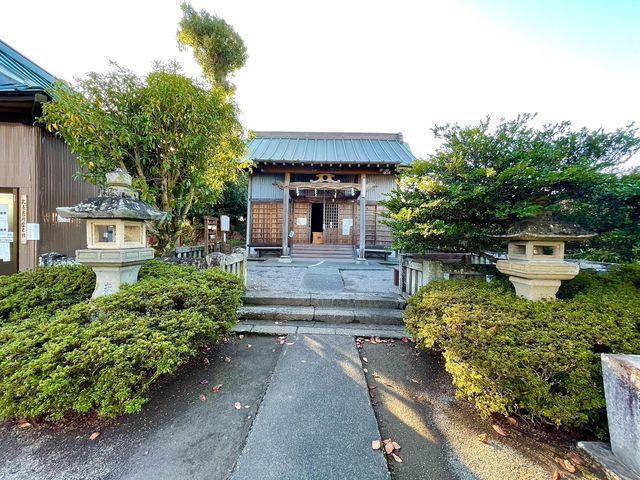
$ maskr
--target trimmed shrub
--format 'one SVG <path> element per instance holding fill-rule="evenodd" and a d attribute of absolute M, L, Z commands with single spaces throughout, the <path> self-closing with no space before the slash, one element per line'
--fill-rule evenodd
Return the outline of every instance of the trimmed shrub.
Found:
<path fill-rule="evenodd" d="M 499 281 L 488 283 L 475 280 L 443 281 L 430 283 L 411 298 L 405 317 L 408 330 L 421 348 L 442 351 L 446 369 L 452 376 L 458 397 L 468 399 L 484 415 L 499 413 L 506 415 L 515 412 L 532 419 L 569 429 L 581 427 L 603 436 L 606 431 L 605 403 L 601 376 L 600 353 L 640 353 L 640 264 L 621 266 L 608 274 L 582 273 L 562 288 L 564 300 L 536 302 L 516 297 L 507 282 Z"/>
<path fill-rule="evenodd" d="M 236 319 L 236 311 L 241 301 L 242 286 L 239 280 L 221 271 L 213 269 L 202 271 L 180 266 L 165 267 L 154 262 L 144 267 L 143 279 L 109 296 L 84 301 L 51 315 L 44 313 L 0 326 L 0 417 L 45 417 L 55 420 L 69 413 L 96 411 L 101 415 L 108 416 L 139 411 L 146 400 L 145 395 L 152 383 L 162 375 L 171 373 L 199 352 L 201 348 L 216 341 L 230 329 Z"/>
<path fill-rule="evenodd" d="M 0 276 L 0 323 L 18 321 L 36 315 L 50 315 L 60 310 L 90 298 L 95 286 L 95 276 L 91 268 L 79 265 L 72 266 L 56 266 L 27 271 L 7 276 Z"/>

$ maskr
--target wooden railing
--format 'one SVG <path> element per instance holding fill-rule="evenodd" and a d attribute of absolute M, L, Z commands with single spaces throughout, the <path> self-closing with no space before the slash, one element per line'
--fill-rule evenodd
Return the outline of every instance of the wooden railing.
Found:
<path fill-rule="evenodd" d="M 487 278 L 487 271 L 493 265 L 492 261 L 482 256 L 471 254 L 432 254 L 422 255 L 400 254 L 399 259 L 399 285 L 401 293 L 408 295 L 412 295 L 425 285 L 434 280 L 443 280 L 463 278 Z M 478 266 L 489 266 L 483 268 Z"/>
<path fill-rule="evenodd" d="M 203 245 L 197 245 L 195 246 L 186 246 L 176 247 L 174 252 L 175 258 L 202 258 L 206 255 L 204 253 L 205 249 Z"/>

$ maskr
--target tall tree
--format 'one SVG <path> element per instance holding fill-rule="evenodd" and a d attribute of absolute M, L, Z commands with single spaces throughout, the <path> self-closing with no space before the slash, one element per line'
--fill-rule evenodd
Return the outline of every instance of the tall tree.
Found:
<path fill-rule="evenodd" d="M 418 160 L 402 175 L 399 186 L 386 203 L 389 210 L 389 221 L 398 247 L 414 251 L 433 249 L 460 251 L 476 251 L 501 247 L 491 235 L 500 233 L 514 221 L 531 216 L 542 210 L 549 210 L 562 219 L 580 222 L 597 233 L 606 234 L 618 228 L 626 228 L 625 232 L 613 237 L 624 238 L 618 245 L 610 242 L 597 248 L 610 249 L 620 260 L 633 257 L 633 246 L 640 240 L 637 235 L 638 202 L 638 175 L 624 173 L 623 164 L 640 149 L 640 140 L 633 125 L 610 132 L 582 130 L 572 130 L 569 121 L 537 128 L 532 125 L 533 115 L 524 114 L 513 120 L 503 120 L 493 127 L 488 117 L 475 126 L 446 125 L 433 128 L 434 135 L 443 142 L 441 147 L 425 160 Z"/>
<path fill-rule="evenodd" d="M 238 33 L 223 19 L 210 14 L 204 10 L 196 11 L 189 3 L 182 3 L 181 7 L 183 14 L 177 34 L 177 39 L 181 49 L 192 48 L 196 60 L 203 70 L 205 77 L 215 85 L 220 85 L 228 88 L 232 87 L 228 77 L 235 71 L 243 67 L 247 59 L 247 51 L 244 42 Z"/>
<path fill-rule="evenodd" d="M 53 86 L 51 92 L 55 100 L 44 105 L 43 120 L 65 140 L 77 158 L 86 178 L 97 185 L 103 183 L 105 173 L 117 166 L 134 176 L 134 186 L 145 200 L 168 214 L 166 220 L 155 225 L 151 231 L 157 242 L 157 251 L 164 253 L 173 248 L 193 203 L 216 199 L 226 182 L 234 181 L 244 165 L 241 161 L 246 147 L 236 105 L 226 88 L 220 86 L 206 87 L 180 74 L 178 65 L 157 64 L 154 70 L 144 77 L 138 77 L 130 71 L 116 66 L 106 74 L 90 73 L 86 79 L 78 80 L 72 88 L 60 82 Z"/>

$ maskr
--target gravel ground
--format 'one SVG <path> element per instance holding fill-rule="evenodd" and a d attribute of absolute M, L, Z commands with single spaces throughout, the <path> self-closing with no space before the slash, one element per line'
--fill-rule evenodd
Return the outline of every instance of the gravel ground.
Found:
<path fill-rule="evenodd" d="M 61 426 L 43 424 L 20 430 L 14 423 L 0 424 L 0 480 L 153 479 L 222 479 L 228 477 L 243 446 L 254 416 L 265 392 L 281 349 L 273 337 L 232 337 L 228 343 L 213 347 L 207 355 L 208 365 L 202 359 L 185 367 L 176 375 L 154 388 L 149 401 L 140 414 L 123 416 L 113 421 L 84 420 Z M 92 442 L 88 437 L 96 430 L 102 433 Z M 212 386 L 222 383 L 219 393 L 212 393 Z M 239 411 L 233 407 L 237 400 L 243 405 Z M 199 400 L 200 394 L 205 394 L 206 401 Z M 228 363 L 224 361 L 225 355 L 232 360 Z"/>
<path fill-rule="evenodd" d="M 537 440 L 501 420 L 482 419 L 468 403 L 455 400 L 453 387 L 440 357 L 417 352 L 413 344 L 399 341 L 373 344 L 364 340 L 360 352 L 369 385 L 375 386 L 375 396 L 372 400 L 383 438 L 390 438 L 400 444 L 402 464 L 389 459 L 391 474 L 395 480 L 426 479 L 432 480 L 447 479 L 475 480 L 532 479 L 549 480 L 557 467 L 563 479 L 575 478 L 604 479 L 604 474 L 594 468 L 583 466 L 573 475 L 558 467 L 553 458 L 565 456 L 569 450 L 576 451 L 570 444 L 552 444 Z M 491 427 L 496 421 L 509 433 L 507 437 L 500 436 Z M 482 434 L 487 434 L 487 443 L 479 441 Z"/>

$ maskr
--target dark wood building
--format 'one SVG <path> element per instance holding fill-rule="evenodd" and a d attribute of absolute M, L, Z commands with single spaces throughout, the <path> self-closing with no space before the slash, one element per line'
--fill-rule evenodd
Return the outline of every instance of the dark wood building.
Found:
<path fill-rule="evenodd" d="M 389 228 L 381 222 L 384 207 L 380 203 L 395 186 L 395 176 L 399 169 L 411 163 L 415 158 L 400 134 L 357 133 L 270 132 L 257 132 L 249 145 L 249 155 L 254 167 L 249 180 L 247 223 L 247 242 L 252 255 L 267 250 L 277 251 L 286 259 L 290 256 L 335 256 L 364 258 L 367 251 L 385 251 L 392 243 Z"/>
<path fill-rule="evenodd" d="M 64 142 L 33 123 L 42 112 L 42 103 L 50 99 L 45 90 L 55 80 L 53 76 L 0 40 L 0 274 L 7 274 L 36 267 L 41 253 L 56 252 L 71 255 L 85 244 L 85 230 L 78 219 L 63 223 L 57 218 L 56 207 L 76 204 L 85 198 L 97 195 L 97 188 L 75 177 L 78 167 L 75 159 Z"/>

